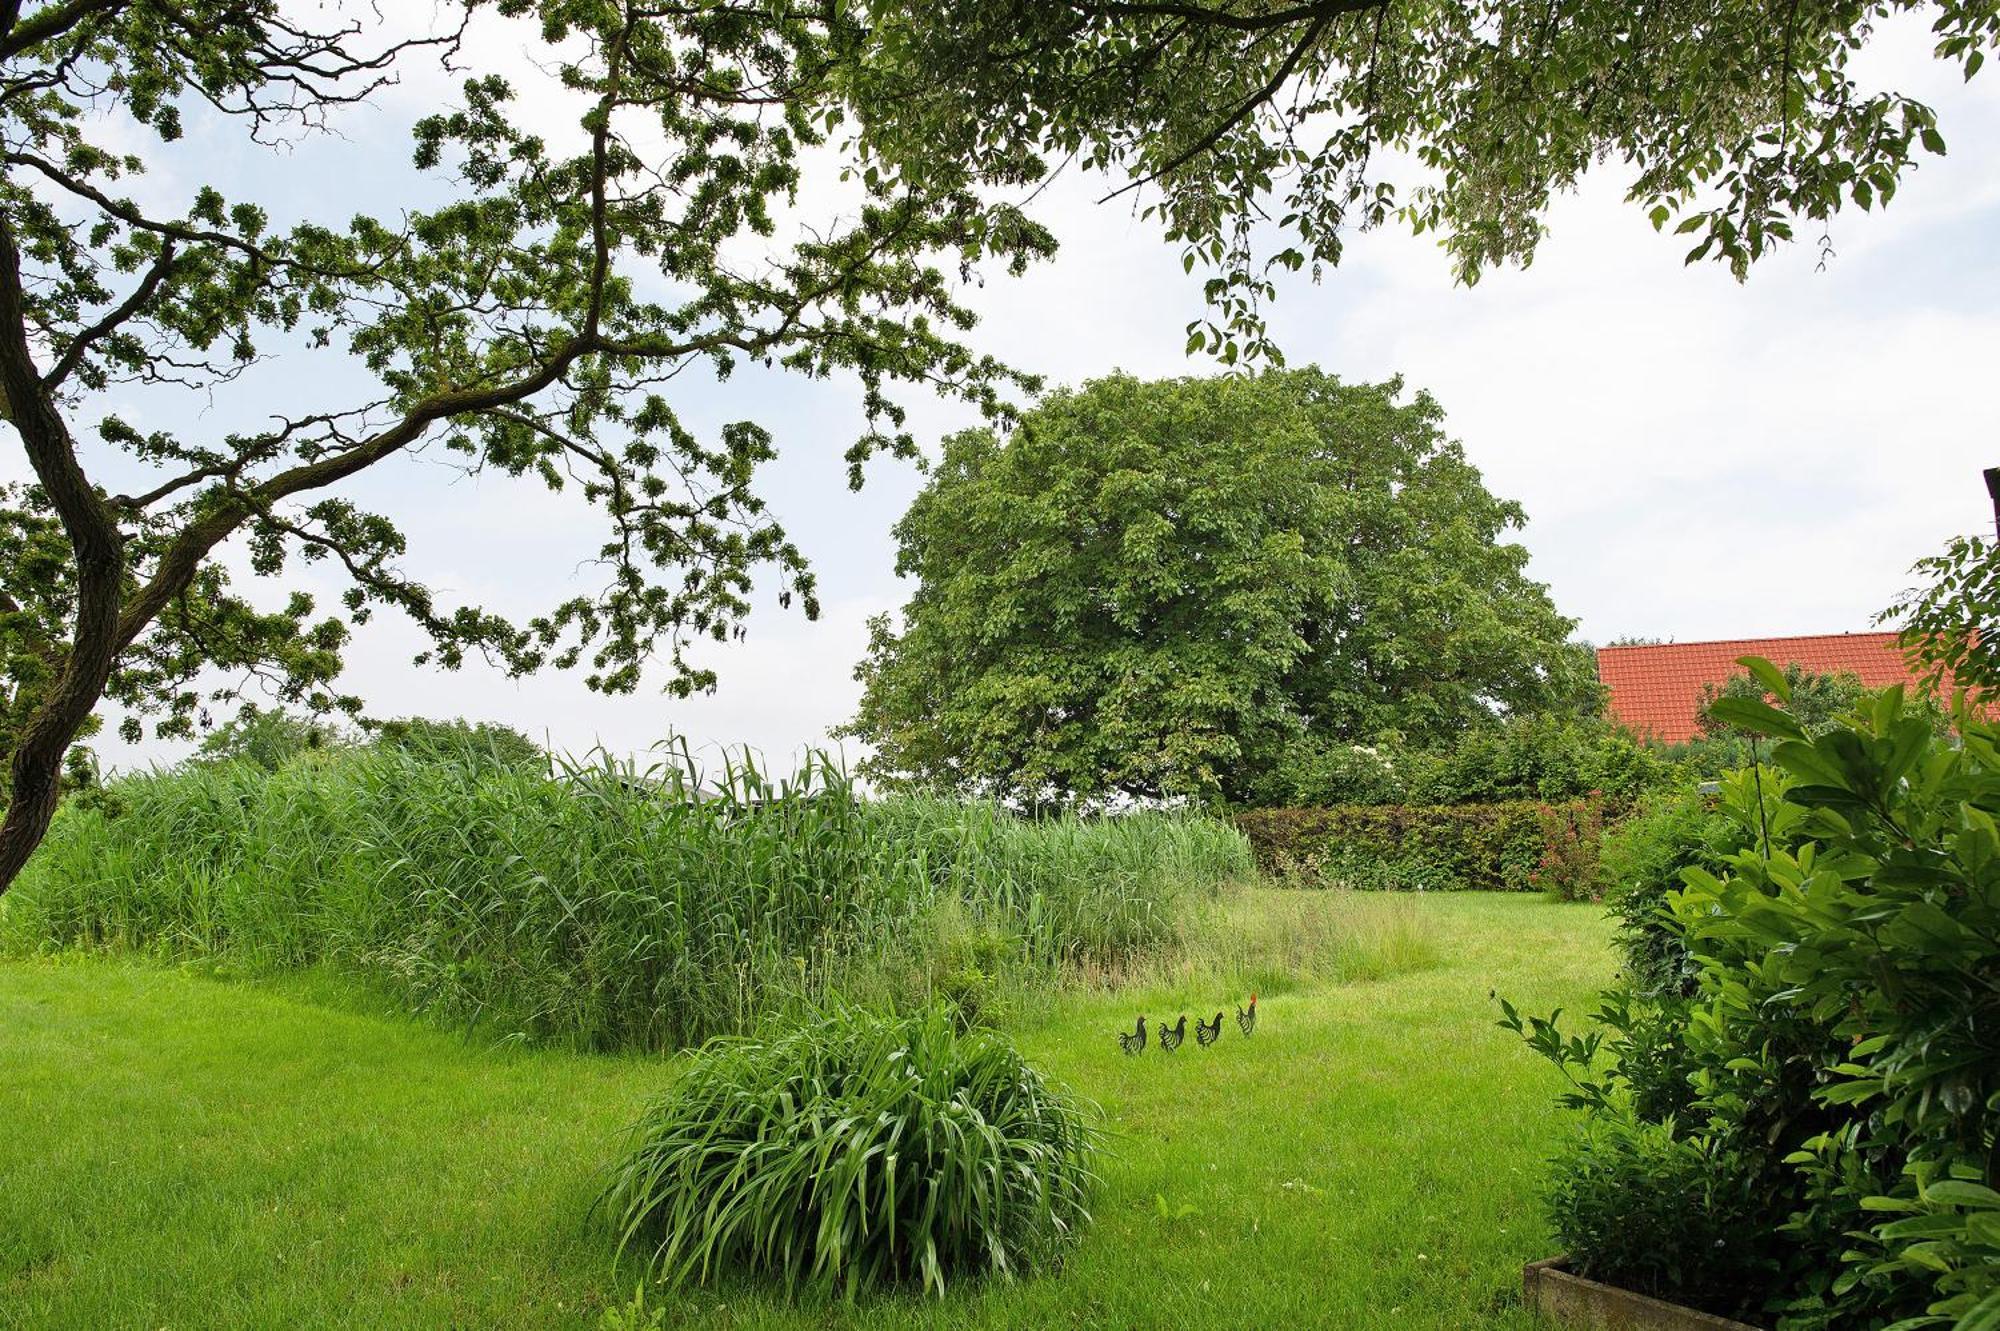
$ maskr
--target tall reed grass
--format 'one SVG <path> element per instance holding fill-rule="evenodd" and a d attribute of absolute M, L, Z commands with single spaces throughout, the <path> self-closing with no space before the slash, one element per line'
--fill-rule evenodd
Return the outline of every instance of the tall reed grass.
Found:
<path fill-rule="evenodd" d="M 972 939 L 983 965 L 1039 974 L 1112 966 L 1173 943 L 1188 901 L 1251 869 L 1243 837 L 1217 820 L 1163 813 L 1026 822 L 993 805 L 923 798 L 865 799 L 823 755 L 781 778 L 742 760 L 703 774 L 684 750 L 647 769 L 608 760 L 551 774 L 369 748 L 291 764 L 274 774 L 245 766 L 208 766 L 125 779 L 92 806 L 66 808 L 20 887 L 11 925 L 48 945 L 128 947 L 282 968 L 329 964 L 385 982 L 418 1009 L 583 1047 L 673 1048 L 748 1029 L 761 1013 L 851 987 L 923 988 Z"/>

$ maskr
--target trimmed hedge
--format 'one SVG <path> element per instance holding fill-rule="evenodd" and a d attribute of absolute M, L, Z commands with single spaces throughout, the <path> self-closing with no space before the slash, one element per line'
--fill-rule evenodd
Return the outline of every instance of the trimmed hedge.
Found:
<path fill-rule="evenodd" d="M 1553 805 L 1527 800 L 1492 803 L 1438 806 L 1398 805 L 1260 809 L 1238 814 L 1234 821 L 1250 842 L 1260 870 L 1305 885 L 1394 890 L 1534 890 L 1530 878 L 1544 852 L 1543 808 L 1581 809 L 1585 800 Z"/>

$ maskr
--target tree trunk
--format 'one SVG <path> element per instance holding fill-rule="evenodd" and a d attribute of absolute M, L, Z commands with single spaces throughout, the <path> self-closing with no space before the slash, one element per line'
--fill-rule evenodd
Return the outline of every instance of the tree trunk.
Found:
<path fill-rule="evenodd" d="M 75 558 L 77 601 L 73 637 L 58 679 L 26 723 L 11 759 L 9 801 L 0 828 L 0 894 L 9 889 L 46 832 L 58 803 L 64 756 L 102 695 L 119 651 L 124 563 L 123 539 L 110 509 L 82 471 L 65 423 L 43 384 L 29 347 L 18 252 L 10 229 L 0 217 L 0 387 L 6 419 L 14 425 L 42 487 L 63 524 Z"/>

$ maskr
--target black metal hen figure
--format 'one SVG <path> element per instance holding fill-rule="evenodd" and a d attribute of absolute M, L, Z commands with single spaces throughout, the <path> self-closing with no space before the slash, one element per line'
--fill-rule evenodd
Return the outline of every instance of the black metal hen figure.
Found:
<path fill-rule="evenodd" d="M 1197 1019 L 1195 1029 L 1198 1045 L 1205 1048 L 1215 1043 L 1221 1035 L 1224 1013 L 1218 1009 L 1211 1023 Z"/>
<path fill-rule="evenodd" d="M 1163 1024 L 1159 1027 L 1159 1042 L 1162 1052 L 1171 1053 L 1184 1041 L 1187 1024 L 1187 1016 L 1183 1013 L 1174 1027 L 1168 1027 Z"/>
<path fill-rule="evenodd" d="M 1119 1032 L 1117 1036 L 1120 1050 L 1128 1056 L 1140 1054 L 1147 1045 L 1146 1018 L 1141 1014 L 1137 1020 L 1136 1029 L 1131 1032 Z"/>
<path fill-rule="evenodd" d="M 1254 1032 L 1257 1020 L 1257 995 L 1254 991 L 1250 997 L 1248 1011 L 1238 1005 L 1236 1012 L 1236 1020 L 1240 1030 L 1247 1037 Z"/>

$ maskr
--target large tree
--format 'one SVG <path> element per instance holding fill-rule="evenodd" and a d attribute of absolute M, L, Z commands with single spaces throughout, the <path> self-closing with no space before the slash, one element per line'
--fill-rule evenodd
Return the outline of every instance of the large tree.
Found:
<path fill-rule="evenodd" d="M 849 456 L 913 449 L 890 389 L 914 383 L 994 408 L 1010 376 L 955 340 L 969 322 L 939 262 L 1021 261 L 1049 247 L 1045 233 L 972 192 L 977 172 L 919 182 L 876 171 L 855 182 L 845 219 L 808 218 L 786 242 L 776 232 L 837 96 L 830 72 L 861 43 L 860 18 L 837 5 L 657 6 L 618 0 L 501 0 L 585 108 L 580 120 L 529 127 L 492 71 L 469 70 L 457 104 L 415 125 L 415 170 L 448 182 L 445 203 L 385 219 L 353 215 L 326 183 L 295 174 L 291 185 L 326 214 L 279 230 L 258 206 L 225 198 L 182 142 L 185 117 L 201 117 L 208 146 L 233 125 L 254 152 L 376 95 L 408 60 L 462 60 L 464 7 L 443 6 L 441 30 L 394 42 L 365 5 L 351 22 L 267 0 L 66 0 L 24 10 L 0 3 L 0 408 L 24 447 L 35 483 L 0 495 L 0 549 L 31 552 L 0 570 L 1 752 L 9 760 L 0 888 L 11 882 L 47 828 L 65 753 L 106 696 L 184 735 L 205 703 L 204 674 L 263 678 L 280 698 L 331 707 L 348 627 L 382 605 L 408 613 L 430 636 L 438 665 L 481 652 L 512 671 L 587 663 L 592 688 L 628 690 L 656 657 L 677 692 L 710 682 L 683 644 L 736 631 L 759 564 L 814 610 L 812 575 L 752 488 L 773 440 L 749 420 L 702 439 L 677 416 L 664 385 L 691 367 L 724 376 L 745 359 L 857 382 L 870 422 Z M 361 472 L 416 451 L 481 472 L 579 491 L 604 513 L 603 585 L 521 625 L 471 606 L 445 606 L 400 566 L 404 534 L 340 491 Z M 333 615 L 297 594 L 275 611 L 231 590 L 221 553 L 233 541 L 265 576 L 303 560 L 329 560 L 351 583 Z M 193 432 L 161 431 L 106 408 L 192 392 L 218 403 Z M 287 382 L 296 405 L 273 421 L 233 389 L 270 357 L 302 366 Z M 164 163 L 192 182 L 176 204 L 143 206 L 125 193 L 130 175 Z M 120 147 L 147 136 L 145 159 Z"/>
<path fill-rule="evenodd" d="M 1741 269 L 1801 220 L 1888 198 L 1922 147 L 1942 149 L 1928 108 L 1851 80 L 1847 66 L 1880 21 L 1908 10 L 1934 19 L 1939 57 L 1973 71 L 2000 34 L 1995 0 L 1653 0 L 1649 4 L 1255 0 L 439 0 L 436 32 L 382 39 L 379 11 L 253 0 L 0 0 L 0 412 L 20 439 L 34 482 L 0 499 L 0 547 L 32 552 L 0 567 L 0 758 L 6 759 L 0 890 L 10 883 L 48 826 L 64 756 L 106 698 L 186 734 L 214 669 L 265 679 L 279 699 L 356 706 L 335 691 L 349 626 L 384 605 L 414 617 L 445 667 L 481 652 L 514 671 L 584 663 L 592 688 L 631 689 L 654 659 L 679 692 L 713 680 L 682 644 L 737 632 L 760 563 L 811 612 L 815 587 L 800 555 L 765 512 L 752 482 L 774 442 L 747 419 L 701 439 L 676 414 L 666 386 L 689 369 L 725 374 L 745 360 L 856 380 L 872 421 L 851 455 L 912 450 L 893 396 L 898 383 L 956 393 L 997 411 L 1015 379 L 965 346 L 961 285 L 1049 252 L 1052 238 L 1019 206 L 1058 163 L 1074 160 L 1143 195 L 1168 236 L 1215 271 L 1191 340 L 1230 359 L 1267 353 L 1259 312 L 1278 268 L 1337 261 L 1346 232 L 1396 216 L 1446 237 L 1462 275 L 1532 254 L 1548 197 L 1607 156 L 1630 164 L 1635 200 Z M 604 513 L 603 586 L 522 624 L 438 599 L 400 565 L 404 535 L 353 496 L 360 473 L 414 453 L 582 491 Z M 455 103 L 416 125 L 412 197 L 445 201 L 384 218 L 354 217 L 339 192 L 289 166 L 282 140 L 331 125 L 413 62 L 469 64 L 459 19 L 477 10 L 517 20 L 521 44 L 583 104 L 582 116 L 527 122 L 493 68 L 470 67 Z M 223 561 L 233 548 L 262 574 L 321 559 L 352 583 L 332 613 L 301 595 L 274 609 L 230 588 Z M 272 192 L 311 204 L 293 225 L 215 187 L 206 151 L 264 152 Z M 822 144 L 857 196 L 836 214 L 790 218 L 807 158 Z M 280 366 L 298 405 L 273 421 L 242 388 Z M 186 392 L 214 405 L 187 431 L 159 426 L 192 415 L 152 404 Z M 168 183 L 140 192 L 130 177 L 161 164 Z"/>
<path fill-rule="evenodd" d="M 1441 409 L 1424 393 L 1405 399 L 1401 382 L 1351 386 L 1315 369 L 1148 383 L 1119 375 L 1049 397 L 1007 439 L 979 429 L 948 439 L 942 464 L 898 527 L 900 571 L 918 584 L 898 623 L 879 618 L 859 676 L 866 688 L 851 733 L 874 744 L 873 775 L 1036 800 L 1125 795 L 1241 799 L 1253 793 L 1300 740 L 1437 742 L 1510 713 L 1589 710 L 1597 697 L 1589 653 L 1567 642 L 1573 625 L 1523 571 L 1527 551 L 1505 538 L 1524 521 L 1518 505 L 1495 498 L 1440 427 Z"/>

